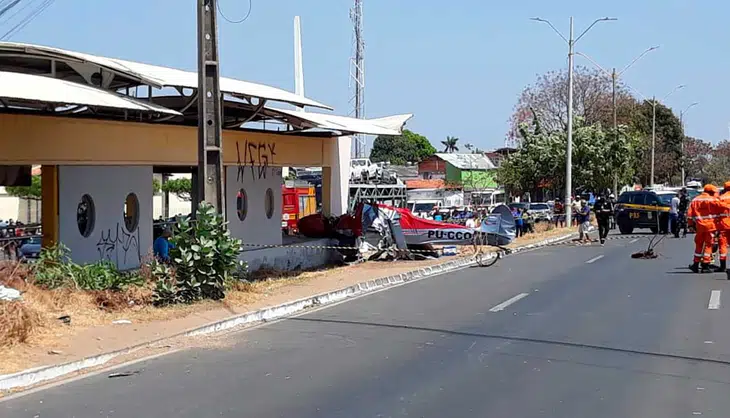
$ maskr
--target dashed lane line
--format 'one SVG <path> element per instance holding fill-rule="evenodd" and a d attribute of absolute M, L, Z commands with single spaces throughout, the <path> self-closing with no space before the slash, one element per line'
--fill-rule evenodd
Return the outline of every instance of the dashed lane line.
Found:
<path fill-rule="evenodd" d="M 591 264 L 603 258 L 604 256 L 605 255 L 600 255 L 586 261 L 585 263 L 587 264 Z"/>
<path fill-rule="evenodd" d="M 521 293 L 495 306 L 488 311 L 491 312 L 499 312 L 503 310 L 509 306 L 524 298 L 530 294 L 527 293 Z"/>
<path fill-rule="evenodd" d="M 721 291 L 719 290 L 712 290 L 711 293 L 708 305 L 708 309 L 711 310 L 718 310 L 721 305 Z"/>

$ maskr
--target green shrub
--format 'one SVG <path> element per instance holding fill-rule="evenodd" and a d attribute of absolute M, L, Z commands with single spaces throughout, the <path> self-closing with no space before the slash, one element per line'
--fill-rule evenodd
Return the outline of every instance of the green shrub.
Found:
<path fill-rule="evenodd" d="M 48 289 L 54 289 L 66 287 L 75 288 L 79 290 L 109 290 L 116 291 L 123 290 L 130 286 L 139 286 L 144 284 L 144 280 L 139 274 L 131 272 L 120 272 L 112 262 L 105 260 L 90 264 L 79 265 L 71 261 L 68 255 L 70 251 L 62 243 L 52 247 L 42 249 L 37 262 L 33 265 L 34 283 L 39 286 Z"/>
<path fill-rule="evenodd" d="M 222 217 L 218 215 L 212 206 L 204 202 L 199 205 L 195 221 L 179 219 L 173 229 L 173 236 L 171 240 L 173 247 L 170 251 L 170 267 L 153 261 L 151 269 L 157 280 L 155 295 L 155 304 L 160 305 L 179 303 L 190 303 L 203 299 L 219 300 L 225 298 L 225 289 L 235 274 L 245 269 L 245 264 L 236 262 L 242 249 L 241 241 L 230 236 Z"/>

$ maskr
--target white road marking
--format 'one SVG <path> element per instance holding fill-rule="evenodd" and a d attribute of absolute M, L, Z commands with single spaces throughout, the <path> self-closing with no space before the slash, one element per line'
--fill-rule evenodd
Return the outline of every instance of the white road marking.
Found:
<path fill-rule="evenodd" d="M 640 240 L 639 239 L 639 238 L 637 238 L 632 240 L 628 243 L 631 244 L 635 243 Z"/>
<path fill-rule="evenodd" d="M 719 290 L 712 290 L 711 293 L 708 305 L 708 309 L 713 310 L 719 309 L 719 308 L 721 304 L 721 291 Z"/>
<path fill-rule="evenodd" d="M 498 312 L 504 310 L 505 308 L 529 295 L 528 293 L 521 293 L 495 306 L 488 311 L 492 312 Z"/>
<path fill-rule="evenodd" d="M 605 256 L 603 255 L 599 255 L 587 261 L 586 260 L 586 264 L 590 264 L 594 263 L 594 262 L 599 260 Z"/>

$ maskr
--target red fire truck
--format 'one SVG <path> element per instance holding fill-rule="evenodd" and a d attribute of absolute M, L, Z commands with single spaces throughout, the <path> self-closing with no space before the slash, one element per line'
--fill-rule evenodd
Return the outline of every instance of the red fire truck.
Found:
<path fill-rule="evenodd" d="M 297 223 L 299 219 L 317 212 L 317 207 L 315 187 L 306 182 L 300 182 L 287 180 L 282 186 L 282 231 L 288 234 L 293 234 L 297 233 Z"/>

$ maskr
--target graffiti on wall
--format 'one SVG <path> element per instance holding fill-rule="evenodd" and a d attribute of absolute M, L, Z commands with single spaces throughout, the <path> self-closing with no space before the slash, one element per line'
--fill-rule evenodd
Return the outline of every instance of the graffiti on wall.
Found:
<path fill-rule="evenodd" d="M 276 143 L 267 144 L 266 142 L 250 142 L 246 140 L 241 144 L 239 140 L 236 143 L 237 155 L 237 181 L 242 182 L 245 176 L 246 168 L 250 170 L 252 180 L 265 179 L 269 165 L 274 163 Z"/>
<path fill-rule="evenodd" d="M 96 245 L 101 260 L 108 260 L 115 264 L 118 268 L 122 268 L 130 263 L 138 264 L 141 263 L 141 254 L 139 232 L 139 226 L 135 232 L 129 233 L 118 222 L 115 228 L 110 228 L 105 231 L 102 229 L 100 239 Z"/>

